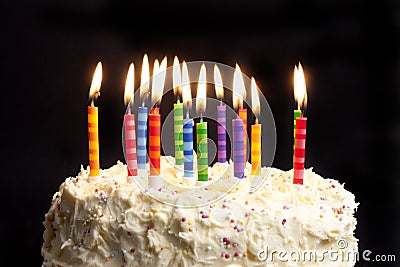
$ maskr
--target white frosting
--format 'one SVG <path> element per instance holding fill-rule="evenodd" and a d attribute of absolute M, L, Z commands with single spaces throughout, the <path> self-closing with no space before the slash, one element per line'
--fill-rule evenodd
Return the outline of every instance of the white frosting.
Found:
<path fill-rule="evenodd" d="M 292 171 L 285 172 L 274 168 L 263 168 L 262 173 L 266 178 L 262 186 L 254 194 L 249 194 L 250 186 L 250 178 L 238 181 L 232 176 L 231 165 L 214 165 L 209 172 L 214 179 L 223 173 L 220 182 L 209 188 L 196 191 L 182 189 L 177 192 L 171 192 L 168 186 L 159 191 L 155 190 L 151 192 L 159 199 L 174 203 L 176 207 L 161 203 L 140 190 L 136 183 L 126 183 L 127 170 L 125 165 L 119 162 L 114 166 L 101 172 L 102 179 L 90 183 L 88 179 L 88 170 L 83 169 L 76 178 L 67 178 L 53 198 L 51 207 L 45 218 L 44 243 L 42 249 L 44 260 L 44 266 L 243 266 L 354 266 L 354 254 L 357 249 L 357 240 L 353 235 L 357 221 L 353 216 L 357 206 L 352 193 L 344 189 L 343 185 L 334 180 L 322 178 L 310 170 L 305 171 L 304 185 L 292 185 Z M 220 199 L 203 207 L 179 208 L 182 203 L 195 205 L 196 199 L 203 198 L 213 199 L 226 189 L 222 186 L 233 179 L 236 184 L 231 192 Z M 163 156 L 161 167 L 163 178 L 173 184 L 179 184 L 179 175 L 167 162 L 167 158 Z M 324 262 L 315 261 L 292 262 L 296 255 L 293 251 L 301 254 L 314 250 L 319 259 L 324 256 Z M 265 261 L 265 254 L 259 253 L 267 247 L 269 252 L 287 252 L 286 258 L 283 253 L 279 261 L 277 253 L 272 261 L 270 255 Z M 333 250 L 338 251 L 339 259 L 330 258 L 328 253 Z M 338 248 L 338 240 L 346 246 L 343 250 Z M 350 261 L 341 258 L 345 253 L 350 256 Z M 246 169 L 247 175 L 250 168 L 249 163 Z"/>

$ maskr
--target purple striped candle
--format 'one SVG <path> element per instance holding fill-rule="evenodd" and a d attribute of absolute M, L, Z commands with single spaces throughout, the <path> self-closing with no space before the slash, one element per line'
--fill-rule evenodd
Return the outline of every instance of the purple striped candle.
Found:
<path fill-rule="evenodd" d="M 223 163 L 227 162 L 226 161 L 226 105 L 221 102 L 219 106 L 217 106 L 217 120 L 218 124 L 217 128 L 218 140 L 217 144 L 218 146 L 218 162 Z"/>
<path fill-rule="evenodd" d="M 234 176 L 238 178 L 244 178 L 244 131 L 243 122 L 239 117 L 238 119 L 234 119 L 232 120 L 233 142 L 232 149 L 234 168 Z"/>

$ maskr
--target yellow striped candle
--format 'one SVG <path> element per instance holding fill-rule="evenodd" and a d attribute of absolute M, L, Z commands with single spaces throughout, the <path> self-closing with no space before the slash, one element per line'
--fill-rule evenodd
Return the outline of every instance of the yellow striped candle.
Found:
<path fill-rule="evenodd" d="M 100 175 L 99 148 L 98 122 L 98 108 L 94 106 L 94 100 L 99 96 L 102 77 L 102 65 L 100 61 L 96 67 L 92 82 L 90 89 L 89 96 L 91 104 L 88 107 L 88 132 L 89 154 L 89 158 L 90 172 L 89 176 L 95 177 Z"/>

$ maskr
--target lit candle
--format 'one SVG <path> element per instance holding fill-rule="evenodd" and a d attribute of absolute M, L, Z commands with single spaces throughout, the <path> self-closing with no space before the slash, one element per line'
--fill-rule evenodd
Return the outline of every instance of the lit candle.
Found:
<path fill-rule="evenodd" d="M 183 103 L 180 102 L 181 86 L 181 73 L 180 69 L 179 60 L 175 56 L 173 64 L 173 86 L 174 94 L 177 98 L 177 102 L 174 106 L 174 131 L 175 153 L 175 165 L 183 165 L 184 160 L 183 153 Z"/>
<path fill-rule="evenodd" d="M 214 77 L 216 96 L 220 100 L 220 104 L 217 107 L 217 132 L 218 138 L 217 142 L 218 154 L 218 162 L 222 163 L 226 163 L 226 105 L 221 101 L 224 97 L 224 92 L 222 79 L 220 71 L 216 64 L 214 67 Z"/>
<path fill-rule="evenodd" d="M 189 113 L 191 106 L 191 102 L 192 98 L 187 66 L 185 61 L 183 61 L 182 66 L 182 85 L 183 89 L 182 93 L 183 103 L 186 107 L 186 117 L 183 121 L 183 138 L 184 160 L 184 172 L 182 181 L 184 185 L 188 185 L 191 186 L 195 185 L 195 181 L 193 165 L 194 165 L 193 160 L 193 129 L 194 123 L 193 119 L 189 118 Z"/>
<path fill-rule="evenodd" d="M 300 106 L 298 102 L 297 105 L 297 109 L 294 110 L 294 119 L 293 136 L 293 157 L 294 155 L 295 143 L 296 125 L 296 119 L 300 117 L 302 113 L 300 109 Z M 294 81 L 296 81 L 298 73 L 298 69 L 296 65 L 294 71 Z M 296 99 L 296 96 L 295 97 Z"/>
<path fill-rule="evenodd" d="M 152 103 L 154 103 L 154 108 L 152 108 L 149 117 L 149 153 L 150 171 L 150 175 L 148 178 L 148 183 L 149 187 L 160 188 L 162 185 L 162 179 L 160 175 L 160 165 L 161 147 L 160 143 L 161 125 L 161 118 L 159 110 L 158 105 L 161 101 L 165 80 L 165 76 L 167 61 L 166 56 L 159 66 L 158 60 L 155 60 L 153 73 L 152 86 Z"/>
<path fill-rule="evenodd" d="M 302 115 L 296 119 L 295 147 L 293 165 L 293 184 L 303 184 L 304 172 L 305 157 L 306 131 L 307 118 L 304 116 L 304 112 L 302 112 Z M 298 68 L 296 71 L 294 85 L 295 96 L 296 100 L 299 105 L 300 109 L 305 108 L 307 102 L 307 98 L 306 85 L 303 70 L 300 62 Z"/>
<path fill-rule="evenodd" d="M 251 82 L 252 110 L 256 117 L 255 124 L 251 126 L 251 159 L 252 169 L 251 174 L 254 176 L 260 176 L 261 174 L 261 124 L 258 123 L 258 117 L 260 114 L 260 103 L 256 83 L 254 78 L 251 78 Z"/>
<path fill-rule="evenodd" d="M 125 144 L 125 149 L 126 159 L 128 174 L 127 180 L 130 184 L 137 176 L 137 165 L 136 142 L 135 117 L 135 115 L 131 113 L 131 110 L 134 98 L 134 63 L 130 63 L 125 86 L 125 93 L 124 97 L 125 105 L 127 105 L 127 114 L 124 115 L 124 122 Z"/>
<path fill-rule="evenodd" d="M 245 151 L 244 147 L 245 141 L 245 134 L 243 120 L 238 116 L 237 118 L 232 120 L 233 141 L 232 148 L 233 159 L 234 167 L 234 176 L 238 178 L 244 178 L 245 158 Z M 245 88 L 242 75 L 240 69 L 238 65 L 236 65 L 233 82 L 233 104 L 234 108 L 239 110 L 243 108 L 243 100 L 242 98 L 245 92 Z"/>
<path fill-rule="evenodd" d="M 198 182 L 202 183 L 208 181 L 208 151 L 207 128 L 207 122 L 203 122 L 203 112 L 205 112 L 206 106 L 206 68 L 203 62 L 200 70 L 198 86 L 197 90 L 196 103 L 196 108 L 197 112 L 200 112 L 200 122 L 196 124 L 197 144 L 197 160 L 198 178 Z"/>
<path fill-rule="evenodd" d="M 237 88 L 239 91 L 233 96 L 234 100 L 234 102 L 238 102 L 239 104 L 239 118 L 242 119 L 243 123 L 244 131 L 244 136 L 243 140 L 244 144 L 243 146 L 244 152 L 244 162 L 246 165 L 247 159 L 247 109 L 243 107 L 243 100 L 246 96 L 246 92 L 243 79 L 242 73 L 240 68 L 238 64 L 236 64 L 235 72 L 234 77 L 234 85 L 235 83 L 238 85 Z"/>
<path fill-rule="evenodd" d="M 146 53 L 143 58 L 142 67 L 141 77 L 140 96 L 143 105 L 138 108 L 138 120 L 137 143 L 137 155 L 138 169 L 144 171 L 147 176 L 147 169 L 146 165 L 147 159 L 147 129 L 148 109 L 145 105 L 146 98 L 148 97 L 149 91 L 149 66 L 148 57 Z"/>
<path fill-rule="evenodd" d="M 94 104 L 95 99 L 100 95 L 100 89 L 102 78 L 102 65 L 99 61 L 95 70 L 89 94 L 90 104 L 88 107 L 88 132 L 89 154 L 89 158 L 90 172 L 89 176 L 94 178 L 100 176 L 99 148 L 98 122 L 98 108 Z"/>

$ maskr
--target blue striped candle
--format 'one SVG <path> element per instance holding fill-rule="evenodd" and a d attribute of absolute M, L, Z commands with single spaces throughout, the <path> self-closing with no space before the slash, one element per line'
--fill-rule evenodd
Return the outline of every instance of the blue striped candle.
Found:
<path fill-rule="evenodd" d="M 193 159 L 193 129 L 194 123 L 193 119 L 192 119 L 187 118 L 183 120 L 183 138 L 184 160 L 184 177 L 188 178 L 192 178 L 194 177 L 194 173 L 193 166 L 194 166 Z"/>
<path fill-rule="evenodd" d="M 244 178 L 244 131 L 243 122 L 242 120 L 238 118 L 239 119 L 233 119 L 232 121 L 233 141 L 232 152 L 233 156 L 234 172 L 234 176 L 238 178 Z"/>
<path fill-rule="evenodd" d="M 144 106 L 142 106 L 138 108 L 138 119 L 137 140 L 137 161 L 138 169 L 146 170 L 147 152 L 147 126 L 148 112 L 148 108 Z"/>
<path fill-rule="evenodd" d="M 226 105 L 221 103 L 217 108 L 217 120 L 218 124 L 217 128 L 218 140 L 217 144 L 218 148 L 218 162 L 223 163 L 227 162 L 226 161 Z"/>

